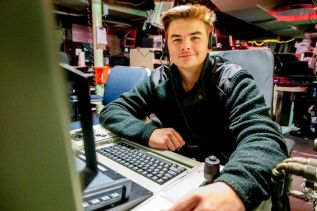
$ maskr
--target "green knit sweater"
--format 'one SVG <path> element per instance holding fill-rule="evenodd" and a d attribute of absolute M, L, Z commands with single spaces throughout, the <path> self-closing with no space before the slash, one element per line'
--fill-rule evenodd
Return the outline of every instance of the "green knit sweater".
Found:
<path fill-rule="evenodd" d="M 174 64 L 169 67 L 162 66 L 153 71 L 149 77 L 129 92 L 123 94 L 116 100 L 105 106 L 100 115 L 100 124 L 117 135 L 148 146 L 148 140 L 152 132 L 160 126 L 153 123 L 145 123 L 144 118 L 153 112 L 161 122 L 162 127 L 172 127 L 181 134 L 187 145 L 193 145 L 197 146 L 196 150 L 186 150 L 186 146 L 179 153 L 201 160 L 210 155 L 214 155 L 219 158 L 224 167 L 216 181 L 223 181 L 234 189 L 241 198 L 248 210 L 254 209 L 264 200 L 269 198 L 272 190 L 271 177 L 271 170 L 280 162 L 286 158 L 286 146 L 278 125 L 272 121 L 269 112 L 269 107 L 265 105 L 263 95 L 256 85 L 251 75 L 244 69 L 238 65 L 232 64 L 221 58 L 207 55 L 202 73 L 191 91 L 185 92 L 181 85 L 181 79 L 177 68 Z"/>

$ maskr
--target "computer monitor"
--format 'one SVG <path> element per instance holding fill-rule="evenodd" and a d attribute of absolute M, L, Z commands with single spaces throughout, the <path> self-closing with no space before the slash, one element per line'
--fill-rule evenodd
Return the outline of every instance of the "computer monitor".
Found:
<path fill-rule="evenodd" d="M 97 169 L 97 162 L 96 157 L 94 137 L 92 121 L 92 114 L 90 102 L 89 81 L 93 76 L 92 74 L 86 74 L 67 64 L 61 62 L 60 65 L 64 71 L 70 81 L 74 82 L 74 87 L 77 91 L 76 90 L 77 95 L 79 112 L 80 116 L 80 122 L 83 134 L 84 147 L 86 159 L 85 158 L 86 163 L 85 168 L 81 169 L 80 174 L 81 178 L 82 188 L 85 189 L 94 178 L 97 174 L 98 170 Z"/>
<path fill-rule="evenodd" d="M 68 99 L 63 85 L 65 78 L 62 71 L 58 65 L 59 60 L 58 47 L 55 42 L 54 29 L 53 8 L 50 1 L 34 0 L 30 1 L 13 1 L 0 8 L 2 17 L 0 21 L 2 42 L 0 59 L 1 69 L 0 96 L 1 100 L 0 107 L 0 138 L 1 142 L 0 153 L 1 157 L 0 186 L 1 210 L 82 210 L 82 193 L 79 176 L 75 166 L 74 157 L 70 142 L 69 127 Z"/>
<path fill-rule="evenodd" d="M 296 54 L 288 53 L 276 53 L 275 55 L 274 53 L 275 69 L 275 74 L 278 76 L 285 76 L 291 79 L 298 80 L 310 80 L 314 77 L 314 73 L 313 72 L 308 66 L 308 62 L 306 61 L 299 61 L 295 55 Z"/>
<path fill-rule="evenodd" d="M 125 57 L 127 56 L 121 55 L 112 55 L 110 58 L 110 62 L 109 62 L 111 67 L 113 67 L 117 65 L 124 66 L 129 66 L 130 64 L 129 58 Z"/>

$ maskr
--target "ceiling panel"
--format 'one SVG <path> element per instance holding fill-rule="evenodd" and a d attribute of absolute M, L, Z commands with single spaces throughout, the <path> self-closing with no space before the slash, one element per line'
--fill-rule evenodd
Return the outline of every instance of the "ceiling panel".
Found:
<path fill-rule="evenodd" d="M 226 13 L 234 11 L 246 9 L 251 8 L 255 8 L 258 3 L 258 1 L 256 0 L 211 0 L 211 2 L 219 8 L 222 12 Z"/>
<path fill-rule="evenodd" d="M 270 20 L 272 21 L 265 21 L 256 23 L 255 25 L 264 29 L 269 30 L 275 31 L 280 30 L 281 30 L 291 27 L 291 25 L 287 23 L 283 22 L 278 22 L 274 20 Z"/>
<path fill-rule="evenodd" d="M 292 5 L 307 4 L 311 4 L 314 2 L 311 0 L 258 0 L 258 4 L 267 9 L 270 10 L 285 6 Z"/>
<path fill-rule="evenodd" d="M 294 27 L 290 27 L 288 28 L 277 30 L 271 30 L 275 33 L 281 36 L 283 36 L 288 37 L 291 33 L 292 35 L 292 37 L 301 37 L 303 35 L 302 31 L 299 31 L 293 28 Z"/>
<path fill-rule="evenodd" d="M 307 4 L 313 6 L 315 1 L 311 0 L 241 0 L 237 1 L 229 0 L 210 0 L 218 9 L 218 10 L 236 18 L 242 20 L 246 22 L 262 28 L 268 31 L 274 32 L 277 36 L 300 37 L 304 37 L 305 33 L 310 32 L 314 29 L 314 25 L 317 24 L 317 15 L 311 16 L 307 16 L 304 20 L 296 21 L 285 20 L 281 21 L 276 20 L 274 16 L 270 14 L 270 10 L 274 10 L 279 9 L 282 7 L 292 8 L 290 6 Z M 297 11 L 299 14 L 304 12 L 304 10 L 300 9 Z"/>
<path fill-rule="evenodd" d="M 245 21 L 249 23 L 263 21 L 270 20 L 274 19 L 274 17 L 261 9 L 262 8 L 254 7 L 252 8 L 242 9 L 231 11 L 230 14 L 232 16 Z"/>

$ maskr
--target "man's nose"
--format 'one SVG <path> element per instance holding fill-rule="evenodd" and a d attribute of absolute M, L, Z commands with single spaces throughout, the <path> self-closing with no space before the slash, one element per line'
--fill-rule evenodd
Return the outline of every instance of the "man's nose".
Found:
<path fill-rule="evenodd" d="M 189 50 L 191 48 L 190 43 L 190 41 L 186 39 L 184 40 L 183 40 L 181 48 L 181 50 Z"/>

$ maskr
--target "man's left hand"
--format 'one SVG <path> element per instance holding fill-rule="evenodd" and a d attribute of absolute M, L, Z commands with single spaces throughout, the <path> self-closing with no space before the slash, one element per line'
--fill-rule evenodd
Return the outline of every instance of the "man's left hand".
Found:
<path fill-rule="evenodd" d="M 194 193 L 192 193 L 186 197 L 180 200 L 169 209 L 169 211 L 245 211 L 245 208 L 243 202 L 233 189 L 228 185 L 222 182 L 217 182 L 205 186 L 200 188 Z"/>

